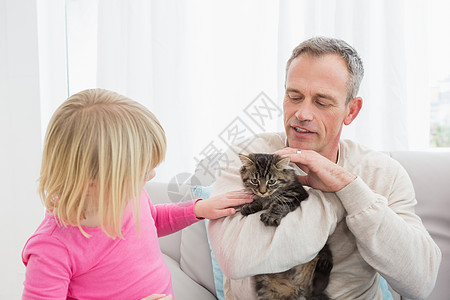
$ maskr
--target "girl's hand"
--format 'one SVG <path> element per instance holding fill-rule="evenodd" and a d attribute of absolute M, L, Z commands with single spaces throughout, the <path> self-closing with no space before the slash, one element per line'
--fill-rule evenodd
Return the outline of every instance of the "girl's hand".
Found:
<path fill-rule="evenodd" d="M 173 299 L 172 295 L 158 294 L 153 294 L 145 298 L 141 299 L 142 300 L 171 300 Z"/>
<path fill-rule="evenodd" d="M 194 210 L 195 214 L 197 218 L 216 219 L 223 217 L 229 216 L 235 213 L 236 211 L 233 207 L 241 205 L 252 202 L 256 198 L 253 194 L 241 190 L 239 191 L 235 191 L 216 196 L 206 199 L 200 200 L 195 203 Z"/>

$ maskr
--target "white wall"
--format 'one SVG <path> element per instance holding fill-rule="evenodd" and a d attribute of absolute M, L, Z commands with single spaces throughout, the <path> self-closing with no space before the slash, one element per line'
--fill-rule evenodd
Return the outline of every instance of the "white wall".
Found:
<path fill-rule="evenodd" d="M 29 0 L 0 0 L 0 142 L 0 188 L 1 194 L 0 225 L 1 235 L 0 258 L 0 299 L 20 299 L 25 269 L 21 261 L 21 251 L 26 240 L 34 231 L 42 218 L 43 210 L 37 192 L 37 181 L 39 173 L 39 165 L 41 149 L 41 129 L 40 118 L 38 52 L 36 17 L 36 2 Z"/>

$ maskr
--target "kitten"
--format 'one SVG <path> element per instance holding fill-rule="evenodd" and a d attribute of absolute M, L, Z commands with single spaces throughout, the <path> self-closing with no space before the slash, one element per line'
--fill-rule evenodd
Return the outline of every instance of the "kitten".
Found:
<path fill-rule="evenodd" d="M 239 155 L 242 165 L 240 172 L 245 189 L 254 193 L 258 197 L 252 202 L 242 206 L 240 212 L 244 216 L 265 210 L 260 217 L 261 221 L 267 226 L 278 226 L 284 216 L 293 211 L 308 197 L 308 193 L 298 180 L 293 168 L 289 166 L 289 158 L 283 158 L 275 154 L 252 153 L 247 156 L 242 154 Z M 333 265 L 331 252 L 327 243 L 314 259 L 307 263 L 296 266 L 284 272 L 271 274 L 255 275 L 255 284 L 258 300 L 280 299 L 289 300 L 299 299 L 324 300 L 329 299 L 324 291 L 328 284 L 331 270 Z"/>

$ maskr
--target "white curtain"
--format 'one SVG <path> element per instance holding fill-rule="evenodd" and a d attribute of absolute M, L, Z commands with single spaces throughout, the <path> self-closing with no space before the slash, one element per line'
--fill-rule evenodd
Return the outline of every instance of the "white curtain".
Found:
<path fill-rule="evenodd" d="M 192 1 L 138 0 L 70 0 L 60 1 L 38 0 L 40 82 L 42 136 L 52 111 L 69 95 L 86 88 L 99 87 L 111 89 L 140 101 L 155 113 L 166 129 L 169 145 L 166 161 L 158 170 L 157 180 L 166 181 L 179 173 L 192 172 L 198 160 L 215 151 L 223 151 L 231 142 L 223 137 L 235 128 L 248 133 L 283 130 L 280 109 L 282 105 L 285 64 L 293 48 L 301 41 L 312 36 L 320 35 L 337 37 L 346 40 L 358 50 L 365 64 L 366 74 L 360 90 L 364 103 L 360 116 L 349 126 L 344 129 L 343 138 L 350 138 L 379 150 L 426 149 L 429 144 L 430 118 L 430 100 L 429 69 L 435 74 L 448 74 L 445 64 L 449 65 L 448 27 L 436 7 L 447 7 L 444 0 L 413 0 L 409 1 L 307 0 L 259 1 L 255 0 L 218 2 L 203 0 Z M 429 23 L 438 29 L 447 28 L 447 32 L 440 36 L 437 30 L 429 31 Z M 440 56 L 441 66 L 437 71 L 435 62 Z M 436 42 L 432 48 L 428 48 L 430 41 Z M 433 7 L 431 18 L 427 12 Z M 257 117 L 265 124 L 258 124 Z"/>
<path fill-rule="evenodd" d="M 237 125 L 252 132 L 282 130 L 282 116 L 276 110 L 270 124 L 259 126 L 248 116 L 248 106 L 257 106 L 260 96 L 279 107 L 282 106 L 285 63 L 294 47 L 304 39 L 317 35 L 331 36 L 345 39 L 358 50 L 365 64 L 366 74 L 360 92 L 364 99 L 364 107 L 356 122 L 344 130 L 344 137 L 354 139 L 378 150 L 392 150 L 425 148 L 428 144 L 428 116 L 422 113 L 428 111 L 426 73 L 425 46 L 426 10 L 425 1 L 406 2 L 402 1 L 328 1 L 233 1 L 222 2 L 202 1 L 111 1 L 99 0 L 94 6 L 91 2 L 88 12 L 97 9 L 96 28 L 89 29 L 96 38 L 95 68 L 96 78 L 95 86 L 111 89 L 142 102 L 155 113 L 165 128 L 169 142 L 166 160 L 158 170 L 157 180 L 165 181 L 180 173 L 192 172 L 197 161 L 207 153 L 226 149 L 228 142 L 222 137 L 229 128 Z M 86 6 L 79 5 L 80 1 L 68 1 L 69 14 L 86 15 Z M 92 45 L 81 36 L 78 43 L 69 43 L 69 63 L 71 48 Z M 79 91 L 71 88 L 70 93 Z"/>
<path fill-rule="evenodd" d="M 161 121 L 166 131 L 169 143 L 166 161 L 158 170 L 157 180 L 168 180 L 177 174 L 192 171 L 196 163 L 205 153 L 226 148 L 227 143 L 223 138 L 224 131 L 237 123 L 253 132 L 282 130 L 282 117 L 274 111 L 274 122 L 261 127 L 250 119 L 245 109 L 258 102 L 258 97 L 264 97 L 282 108 L 285 63 L 294 47 L 304 39 L 318 35 L 342 38 L 355 47 L 364 61 L 366 72 L 360 92 L 364 100 L 363 110 L 355 122 L 344 130 L 343 136 L 380 150 L 417 149 L 428 147 L 429 115 L 422 113 L 428 110 L 425 41 L 426 16 L 425 1 L 360 1 L 356 0 L 336 1 L 327 0 L 317 1 L 230 1 L 224 2 L 202 1 L 151 1 L 99 0 L 97 26 L 95 33 L 97 38 L 96 67 L 96 86 L 111 89 L 144 103 Z M 73 14 L 77 7 L 69 1 Z"/>

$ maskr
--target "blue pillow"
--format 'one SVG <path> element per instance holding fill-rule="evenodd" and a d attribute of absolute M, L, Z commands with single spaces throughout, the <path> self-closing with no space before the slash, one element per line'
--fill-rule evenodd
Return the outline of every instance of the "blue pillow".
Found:
<path fill-rule="evenodd" d="M 224 300 L 223 281 L 223 274 L 218 264 L 210 243 L 209 238 L 208 239 L 208 243 L 210 248 L 212 265 L 216 292 L 216 295 L 219 300 Z M 212 185 L 208 186 L 193 186 L 193 192 L 196 198 L 206 199 L 210 197 L 211 192 L 212 188 Z M 205 225 L 207 226 L 209 220 L 205 220 Z"/>
<path fill-rule="evenodd" d="M 217 298 L 220 300 L 224 300 L 223 281 L 223 274 L 218 264 L 210 243 L 209 238 L 208 239 L 208 243 L 210 248 L 212 263 L 216 293 Z M 209 198 L 212 190 L 212 185 L 208 186 L 194 186 L 193 191 L 195 197 L 205 199 Z M 390 292 L 386 280 L 381 276 L 379 276 L 380 287 L 382 291 L 384 300 L 393 300 L 392 294 Z M 205 223 L 207 227 L 207 219 Z"/>
<path fill-rule="evenodd" d="M 388 300 L 393 300 L 393 297 L 389 290 L 388 284 L 384 278 L 380 275 L 379 274 L 379 279 L 380 285 L 383 295 L 383 299 Z"/>

